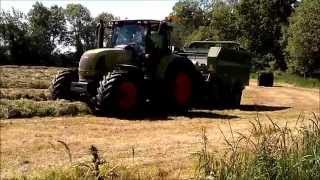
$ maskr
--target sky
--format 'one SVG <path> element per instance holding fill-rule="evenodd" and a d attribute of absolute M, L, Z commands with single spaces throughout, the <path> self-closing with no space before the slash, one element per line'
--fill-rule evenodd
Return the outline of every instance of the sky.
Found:
<path fill-rule="evenodd" d="M 49 7 L 53 5 L 57 5 L 61 6 L 65 8 L 67 4 L 74 3 L 79 3 L 83 5 L 89 9 L 93 17 L 95 17 L 99 14 L 103 12 L 107 12 L 119 17 L 122 19 L 149 19 L 164 20 L 167 15 L 171 12 L 174 5 L 178 0 L 152 0 L 146 1 L 140 0 L 39 0 L 37 1 L 42 2 L 44 6 Z M 0 8 L 4 10 L 9 10 L 13 7 L 27 14 L 37 0 L 4 0 L 0 0 Z"/>

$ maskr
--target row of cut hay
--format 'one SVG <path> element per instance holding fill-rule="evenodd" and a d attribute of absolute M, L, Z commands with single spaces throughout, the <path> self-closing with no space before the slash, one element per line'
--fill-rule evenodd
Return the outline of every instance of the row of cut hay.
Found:
<path fill-rule="evenodd" d="M 62 69 L 63 68 L 49 67 L 40 67 L 42 68 L 36 67 L 32 67 L 20 66 L 22 67 L 16 66 L 0 66 L 0 73 L 1 77 L 0 84 L 0 88 L 20 88 L 25 89 L 23 88 L 38 89 L 47 89 L 49 86 L 51 81 L 58 71 Z"/>
<path fill-rule="evenodd" d="M 37 116 L 41 117 L 50 116 L 76 115 L 89 113 L 89 109 L 84 103 L 78 102 L 71 102 L 62 100 L 56 101 L 50 101 L 50 94 L 48 89 L 52 80 L 58 71 L 62 70 L 62 68 L 50 67 L 24 66 L 0 66 L 1 79 L 0 84 L 0 119 L 19 118 L 27 118 Z"/>
<path fill-rule="evenodd" d="M 0 119 L 21 118 L 28 118 L 38 116 L 38 117 L 53 116 L 60 116 L 71 115 L 71 116 L 87 114 L 89 113 L 89 110 L 85 103 L 79 102 L 71 102 L 63 100 L 53 101 L 35 101 L 27 99 L 12 100 L 4 99 L 0 99 Z"/>
<path fill-rule="evenodd" d="M 16 100 L 23 99 L 28 99 L 36 101 L 45 101 L 50 99 L 50 93 L 48 89 L 30 89 L 12 88 L 0 88 L 0 99 Z"/>

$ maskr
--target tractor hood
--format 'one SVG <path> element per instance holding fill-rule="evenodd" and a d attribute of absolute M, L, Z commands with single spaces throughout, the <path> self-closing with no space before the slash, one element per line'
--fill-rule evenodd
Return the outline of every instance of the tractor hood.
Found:
<path fill-rule="evenodd" d="M 130 64 L 132 57 L 133 53 L 129 50 L 124 47 L 118 47 L 116 48 L 103 48 L 90 50 L 85 52 L 81 57 L 79 64 L 79 80 L 82 81 L 92 80 L 96 78 L 100 75 L 109 72 L 114 68 L 116 64 Z"/>

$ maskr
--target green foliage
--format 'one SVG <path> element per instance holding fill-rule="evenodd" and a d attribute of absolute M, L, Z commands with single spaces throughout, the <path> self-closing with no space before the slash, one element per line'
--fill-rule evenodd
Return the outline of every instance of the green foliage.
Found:
<path fill-rule="evenodd" d="M 282 31 L 283 27 L 287 26 L 289 17 L 293 10 L 293 6 L 296 2 L 296 0 L 290 0 L 286 1 L 278 0 L 273 1 L 265 0 L 255 1 L 257 0 L 242 0 L 237 7 L 239 18 L 239 24 L 241 32 L 241 41 L 250 51 L 259 56 L 263 56 L 270 53 L 275 57 L 278 68 L 282 70 L 286 70 L 286 65 L 284 60 L 282 45 L 280 40 L 283 36 Z"/>
<path fill-rule="evenodd" d="M 55 44 L 50 41 L 51 36 L 50 31 L 51 28 L 50 21 L 47 20 L 51 18 L 51 13 L 48 8 L 45 7 L 42 3 L 36 2 L 33 6 L 33 8 L 28 12 L 30 27 L 30 38 L 31 40 L 29 45 L 27 46 L 31 47 L 32 59 L 33 60 L 38 60 L 38 62 L 31 62 L 34 64 L 40 63 L 43 64 L 50 59 L 51 52 L 55 49 Z"/>
<path fill-rule="evenodd" d="M 68 22 L 71 24 L 71 34 L 74 34 L 74 36 L 71 36 L 70 41 L 71 45 L 72 45 L 76 47 L 76 56 L 78 59 L 82 55 L 85 50 L 91 49 L 95 47 L 95 29 L 96 25 L 93 19 L 90 14 L 90 12 L 87 8 L 80 4 L 68 4 L 65 11 Z"/>
<path fill-rule="evenodd" d="M 320 13 L 320 0 L 304 0 L 296 10 L 293 16 L 290 20 L 290 25 L 288 31 L 289 35 L 288 40 L 288 45 L 287 49 L 288 55 L 288 63 L 291 70 L 296 73 L 301 74 L 305 74 L 309 75 L 315 70 L 320 68 Z"/>
<path fill-rule="evenodd" d="M 212 154 L 205 147 L 196 154 L 196 171 L 195 175 L 196 179 L 319 179 L 320 177 L 320 129 L 320 117 L 314 114 L 314 117 L 304 124 L 291 130 L 287 126 L 281 127 L 277 124 L 269 117 L 270 125 L 262 124 L 258 117 L 252 124 L 251 133 L 248 135 L 237 133 L 238 138 L 235 138 L 236 134 L 234 134 L 230 125 L 230 130 L 232 134 L 232 138 L 230 139 L 224 136 L 226 144 L 229 146 L 229 150 L 225 152 L 224 156 Z M 298 119 L 297 123 L 305 122 L 302 119 Z M 204 134 L 203 139 L 208 139 Z"/>
<path fill-rule="evenodd" d="M 64 42 L 66 40 L 67 36 L 67 34 L 66 19 L 65 15 L 64 10 L 63 8 L 56 5 L 55 5 L 50 8 L 51 15 L 49 19 L 50 28 L 49 30 L 51 35 L 51 39 L 52 43 L 56 43 L 60 44 Z"/>
<path fill-rule="evenodd" d="M 66 10 L 56 5 L 49 8 L 37 1 L 27 15 L 14 9 L 10 11 L 0 11 L 0 52 L 1 64 L 56 65 L 73 65 L 75 60 L 79 60 L 79 58 L 85 50 L 91 49 L 95 47 L 95 33 L 96 23 L 95 18 L 91 17 L 89 10 L 85 7 L 79 4 L 68 4 Z M 113 14 L 103 13 L 98 16 L 107 22 L 117 18 L 112 15 Z M 75 47 L 76 51 L 75 53 L 69 52 L 60 52 L 61 49 L 66 48 L 66 46 L 71 46 Z M 71 24 L 68 28 L 67 24 Z"/>
<path fill-rule="evenodd" d="M 191 41 L 202 40 L 236 40 L 239 35 L 237 20 L 237 16 L 235 11 L 233 7 L 229 5 L 222 1 L 215 1 L 215 2 L 212 7 L 212 11 L 207 12 L 206 17 L 208 18 L 208 22 L 203 21 L 201 24 L 204 24 L 197 29 L 192 32 L 192 34 L 187 37 L 185 43 L 190 43 Z"/>
<path fill-rule="evenodd" d="M 316 88 L 320 87 L 320 83 L 319 79 L 313 78 L 305 78 L 297 75 L 284 72 L 279 71 L 275 71 L 274 74 L 275 82 L 287 83 L 298 87 L 312 88 Z M 251 73 L 250 75 L 252 79 L 257 79 L 258 76 L 257 73 Z"/>
<path fill-rule="evenodd" d="M 281 72 L 277 72 L 275 75 L 275 80 L 279 82 L 282 82 L 295 85 L 296 86 L 311 88 L 318 88 L 320 87 L 320 83 L 319 79 L 311 78 L 305 78 L 297 75 L 286 73 Z"/>
<path fill-rule="evenodd" d="M 173 41 L 177 47 L 194 40 L 238 40 L 258 58 L 271 54 L 275 60 L 274 68 L 284 70 L 286 69 L 286 65 L 284 57 L 283 49 L 286 45 L 287 38 L 285 30 L 288 25 L 288 18 L 291 14 L 293 10 L 293 6 L 296 4 L 297 0 L 276 0 L 272 1 L 268 0 L 245 0 L 237 1 L 233 0 L 225 1 L 220 0 L 195 2 L 188 0 L 181 0 L 174 6 L 172 14 L 175 18 L 174 24 L 177 28 L 174 33 L 175 37 Z"/>
<path fill-rule="evenodd" d="M 173 20 L 174 27 L 172 39 L 173 37 L 172 43 L 176 46 L 181 47 L 184 45 L 185 41 L 185 37 L 186 37 L 201 26 L 204 25 L 204 11 L 200 8 L 200 4 L 198 1 L 192 0 L 179 0 L 181 1 L 177 2 L 173 8 L 173 13 L 172 11 L 171 16 L 178 17 Z"/>
<path fill-rule="evenodd" d="M 25 60 L 21 57 L 27 57 L 30 55 L 29 54 L 26 47 L 27 46 L 29 41 L 28 32 L 28 24 L 25 22 L 27 18 L 23 13 L 17 10 L 13 9 L 12 10 L 11 12 L 0 11 L 0 32 L 1 48 L 4 53 L 2 56 L 4 56 L 7 61 L 17 64 L 23 64 Z"/>
<path fill-rule="evenodd" d="M 210 16 L 211 21 L 209 25 L 209 39 L 214 40 L 236 40 L 239 36 L 238 32 L 238 28 L 237 15 L 233 7 L 227 4 L 222 1 L 216 1 L 216 2 L 213 7 L 213 11 L 211 13 L 211 18 Z"/>

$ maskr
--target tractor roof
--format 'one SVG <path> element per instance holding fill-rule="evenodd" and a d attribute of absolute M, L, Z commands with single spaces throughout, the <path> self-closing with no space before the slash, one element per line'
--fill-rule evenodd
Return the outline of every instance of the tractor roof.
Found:
<path fill-rule="evenodd" d="M 161 21 L 157 20 L 140 19 L 139 19 L 135 19 L 137 20 L 115 20 L 110 22 L 114 25 L 130 24 L 140 24 L 144 25 L 151 24 L 160 24 Z"/>

